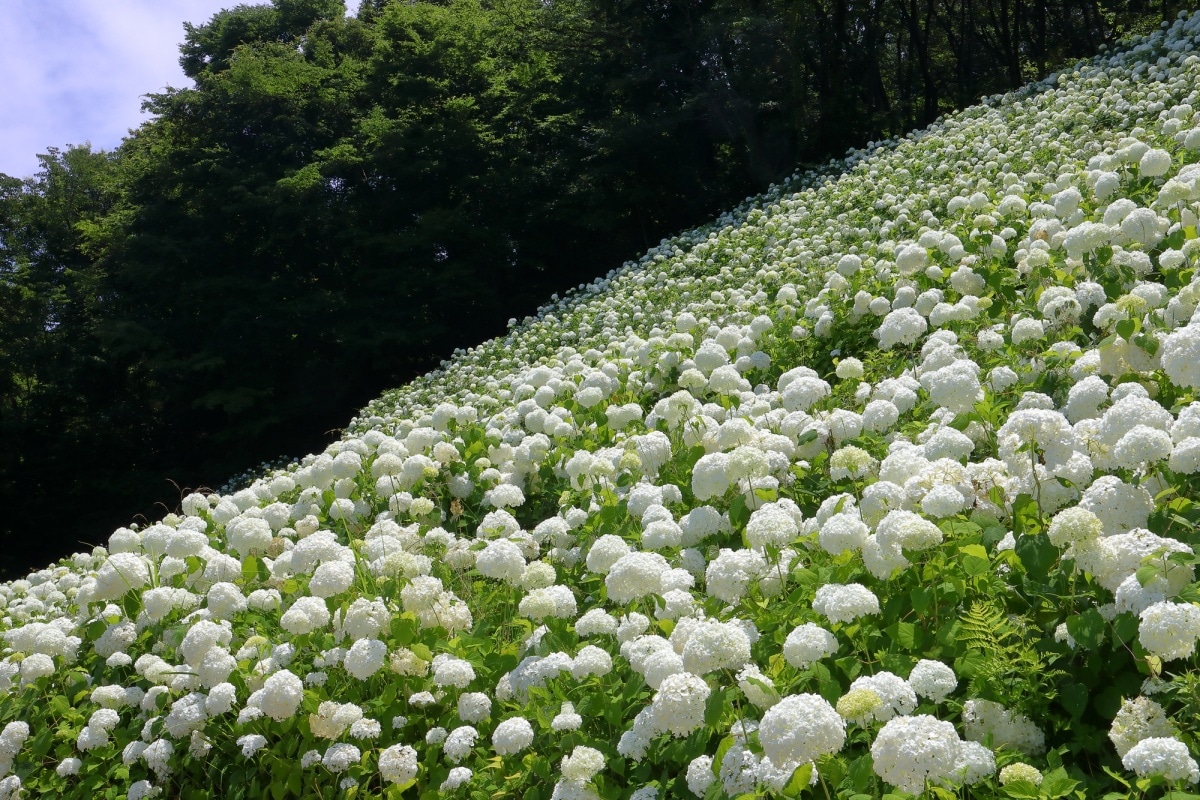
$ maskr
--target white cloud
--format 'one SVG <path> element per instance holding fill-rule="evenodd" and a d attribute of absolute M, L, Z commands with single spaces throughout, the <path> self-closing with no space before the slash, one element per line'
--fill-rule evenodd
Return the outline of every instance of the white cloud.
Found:
<path fill-rule="evenodd" d="M 184 36 L 183 21 L 202 24 L 220 9 L 240 4 L 235 0 L 0 0 L 0 172 L 21 177 L 33 174 L 37 168 L 36 156 L 49 148 L 90 142 L 94 148 L 114 148 L 129 131 L 147 118 L 141 111 L 142 95 L 189 83 L 178 66 L 178 47 Z"/>

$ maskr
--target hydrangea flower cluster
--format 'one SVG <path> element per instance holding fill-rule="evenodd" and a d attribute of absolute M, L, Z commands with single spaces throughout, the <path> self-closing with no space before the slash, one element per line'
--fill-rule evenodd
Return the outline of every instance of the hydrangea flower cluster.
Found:
<path fill-rule="evenodd" d="M 418 793 L 574 798 L 796 795 L 807 782 L 825 781 L 829 796 L 854 797 L 885 784 L 916 795 L 930 786 L 990 798 L 1040 784 L 1092 796 L 1118 791 L 1114 776 L 1181 784 L 1197 781 L 1193 742 L 1200 615 L 1195 574 L 1200 476 L 1200 14 L 1011 95 L 997 96 L 901 140 L 874 143 L 823 169 L 800 173 L 705 226 L 671 239 L 428 375 L 369 404 L 332 445 L 231 494 L 191 492 L 160 522 L 116 530 L 105 545 L 0 587 L 0 795 L 257 796 Z"/>

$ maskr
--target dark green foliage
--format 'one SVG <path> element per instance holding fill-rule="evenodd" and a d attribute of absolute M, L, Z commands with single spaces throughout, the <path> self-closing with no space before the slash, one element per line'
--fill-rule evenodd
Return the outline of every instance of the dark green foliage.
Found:
<path fill-rule="evenodd" d="M 427 370 L 452 351 L 496 335 L 550 296 L 588 280 L 808 163 L 929 122 L 947 110 L 1019 85 L 1122 34 L 1155 25 L 1178 4 L 972 0 L 679 0 L 519 0 L 363 1 L 351 18 L 340 0 L 274 0 L 270 5 L 237 5 L 186 31 L 180 61 L 193 85 L 148 97 L 151 118 L 114 153 L 51 149 L 36 177 L 0 182 L 0 500 L 0 570 L 12 575 L 107 536 L 114 527 L 177 505 L 180 487 L 211 486 L 265 458 L 320 448 L 333 429 L 379 392 Z"/>

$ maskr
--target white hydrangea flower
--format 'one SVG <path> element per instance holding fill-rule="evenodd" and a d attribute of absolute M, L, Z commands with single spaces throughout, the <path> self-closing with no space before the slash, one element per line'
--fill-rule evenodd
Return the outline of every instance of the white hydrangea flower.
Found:
<path fill-rule="evenodd" d="M 834 708 L 822 697 L 812 694 L 786 696 L 765 712 L 759 726 L 759 740 L 765 754 L 775 764 L 814 762 L 820 756 L 839 752 L 845 741 L 845 724 Z"/>
<path fill-rule="evenodd" d="M 875 594 L 860 584 L 826 584 L 817 589 L 812 608 L 832 622 L 848 623 L 862 616 L 880 613 L 879 601 Z"/>
<path fill-rule="evenodd" d="M 492 735 L 493 747 L 496 753 L 502 756 L 514 754 L 532 745 L 534 734 L 531 724 L 525 718 L 517 716 L 505 720 L 498 724 Z"/>
<path fill-rule="evenodd" d="M 804 669 L 811 664 L 836 652 L 839 646 L 837 639 L 832 633 L 813 623 L 805 623 L 791 630 L 784 644 L 782 652 L 788 663 L 799 669 Z"/>
<path fill-rule="evenodd" d="M 1195 651 L 1197 641 L 1200 637 L 1200 607 L 1187 603 L 1161 601 L 1153 604 L 1141 612 L 1138 633 L 1139 642 L 1152 654 L 1166 661 L 1190 657 Z"/>
<path fill-rule="evenodd" d="M 927 715 L 918 715 L 911 717 L 896 717 L 887 722 L 880 731 L 871 747 L 873 769 L 882 779 L 903 791 L 916 795 L 922 793 L 929 782 L 937 782 L 950 778 L 958 765 L 960 739 L 952 724 Z"/>
<path fill-rule="evenodd" d="M 1200 782 L 1200 768 L 1190 754 L 1186 745 L 1177 739 L 1166 737 L 1151 737 L 1138 741 L 1122 758 L 1122 764 L 1140 777 L 1155 775 L 1163 777 L 1166 781 L 1185 781 L 1192 784 Z"/>
<path fill-rule="evenodd" d="M 303 681 L 287 669 L 281 669 L 268 677 L 262 687 L 259 705 L 263 713 L 277 721 L 282 721 L 294 716 L 299 709 L 304 694 Z"/>
<path fill-rule="evenodd" d="M 917 695 L 924 697 L 936 703 L 940 702 L 957 688 L 957 678 L 953 670 L 948 666 L 938 661 L 922 659 L 915 665 L 910 674 L 908 681 Z"/>
<path fill-rule="evenodd" d="M 389 783 L 403 785 L 416 778 L 418 768 L 418 760 L 416 751 L 410 746 L 406 745 L 395 744 L 381 752 L 378 759 L 378 766 L 381 778 Z"/>
<path fill-rule="evenodd" d="M 1121 707 L 1114 719 L 1108 735 L 1120 757 L 1124 758 L 1128 751 L 1140 741 L 1150 738 L 1173 737 L 1177 734 L 1174 726 L 1159 703 L 1146 696 L 1123 700 Z"/>

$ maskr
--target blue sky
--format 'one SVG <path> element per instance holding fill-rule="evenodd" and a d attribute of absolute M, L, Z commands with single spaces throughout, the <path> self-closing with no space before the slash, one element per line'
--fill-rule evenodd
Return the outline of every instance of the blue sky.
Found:
<path fill-rule="evenodd" d="M 140 110 L 143 95 L 189 84 L 178 65 L 178 46 L 184 36 L 183 22 L 203 23 L 220 9 L 240 4 L 235 0 L 0 0 L 0 172 L 19 177 L 31 176 L 38 169 L 36 156 L 51 147 L 90 142 L 95 149 L 109 149 L 147 118 Z M 254 5 L 257 0 L 239 0 Z"/>

